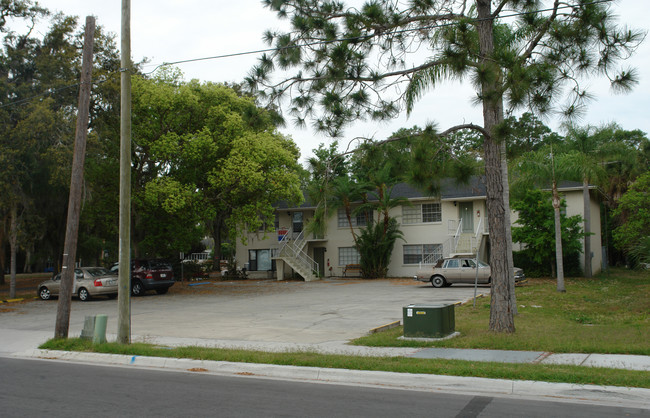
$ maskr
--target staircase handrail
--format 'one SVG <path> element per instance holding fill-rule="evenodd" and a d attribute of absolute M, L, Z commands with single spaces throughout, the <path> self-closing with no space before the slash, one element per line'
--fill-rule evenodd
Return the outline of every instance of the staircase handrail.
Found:
<path fill-rule="evenodd" d="M 461 233 L 462 225 L 462 220 L 460 220 L 455 234 L 453 238 L 453 245 L 454 253 L 456 252 L 457 248 Z"/>
<path fill-rule="evenodd" d="M 304 267 L 309 269 L 310 272 L 318 274 L 319 270 L 319 264 L 308 255 L 303 249 L 304 243 L 304 230 L 294 239 L 288 238 L 291 234 L 292 230 L 290 229 L 281 241 L 282 245 L 279 252 L 279 256 L 290 257 L 294 259 Z"/>

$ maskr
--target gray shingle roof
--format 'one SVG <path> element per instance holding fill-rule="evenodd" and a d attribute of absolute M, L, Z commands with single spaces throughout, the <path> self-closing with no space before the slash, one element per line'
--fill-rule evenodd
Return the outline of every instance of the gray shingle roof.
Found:
<path fill-rule="evenodd" d="M 468 183 L 460 183 L 454 179 L 448 178 L 442 180 L 440 185 L 441 193 L 439 197 L 442 200 L 466 199 L 471 198 L 486 198 L 485 176 L 475 176 L 470 179 Z M 391 197 L 396 198 L 416 199 L 437 198 L 439 196 L 430 196 L 423 191 L 407 183 L 398 183 L 392 188 Z M 312 203 L 309 199 L 306 192 L 303 191 L 305 201 L 299 207 L 289 206 L 286 201 L 277 202 L 276 207 L 279 209 L 300 209 L 315 208 L 316 204 Z M 573 181 L 562 181 L 558 186 L 559 189 L 573 189 L 582 187 L 582 183 Z M 373 196 L 369 198 L 370 201 L 376 200 Z"/>

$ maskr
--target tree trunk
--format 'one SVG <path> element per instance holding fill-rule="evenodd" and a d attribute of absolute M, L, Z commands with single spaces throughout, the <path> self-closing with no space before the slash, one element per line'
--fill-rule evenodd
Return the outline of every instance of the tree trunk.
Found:
<path fill-rule="evenodd" d="M 213 254 L 213 270 L 220 271 L 220 263 L 222 256 L 221 250 L 221 246 L 223 238 L 222 234 L 224 227 L 224 220 L 222 216 L 217 216 L 215 219 L 208 223 L 210 234 L 213 239 L 214 243 Z"/>
<path fill-rule="evenodd" d="M 591 228 L 590 230 L 591 220 L 590 200 L 589 185 L 586 177 L 583 181 L 583 192 L 584 214 L 584 231 L 585 235 L 584 242 L 584 274 L 585 278 L 592 278 L 591 253 L 591 242 L 590 238 Z"/>
<path fill-rule="evenodd" d="M 5 283 L 6 254 L 5 251 L 6 250 L 5 243 L 6 233 L 7 219 L 8 215 L 4 215 L 2 220 L 2 224 L 0 226 L 0 285 L 4 285 Z"/>
<path fill-rule="evenodd" d="M 556 251 L 557 279 L 557 292 L 566 292 L 564 281 L 563 260 L 562 238 L 560 208 L 560 199 L 557 188 L 557 184 L 553 180 L 552 187 L 552 203 L 554 208 L 555 226 L 555 247 Z"/>
<path fill-rule="evenodd" d="M 31 251 L 29 247 L 25 249 L 25 260 L 23 269 L 23 273 L 30 273 L 32 272 L 31 265 Z"/>
<path fill-rule="evenodd" d="M 514 265 L 512 247 L 511 214 L 509 196 L 508 169 L 506 143 L 504 138 L 501 143 L 501 168 L 504 187 L 503 192 L 504 208 L 507 245 L 506 253 L 508 266 L 508 281 L 510 296 L 511 309 L 514 315 L 518 314 L 515 290 Z"/>
<path fill-rule="evenodd" d="M 16 264 L 17 242 L 17 203 L 12 203 L 10 217 L 10 231 L 9 235 L 10 251 L 10 287 L 9 298 L 12 299 L 16 297 Z"/>
<path fill-rule="evenodd" d="M 501 154 L 501 147 L 496 141 L 494 135 L 494 127 L 503 121 L 503 109 L 502 94 L 499 89 L 501 76 L 499 67 L 493 64 L 489 57 L 494 51 L 493 28 L 493 20 L 491 16 L 491 0 L 478 0 L 476 4 L 479 18 L 478 31 L 481 59 L 481 63 L 487 73 L 481 84 L 481 91 L 483 106 L 484 127 L 489 134 L 484 143 L 485 161 L 485 170 L 487 199 L 486 203 L 490 228 L 490 243 L 491 247 L 490 264 L 492 277 L 491 290 L 491 304 L 489 330 L 510 333 L 515 332 L 514 313 L 512 309 L 512 297 L 509 284 L 510 279 L 509 275 L 506 219 L 504 199 L 504 179 L 502 171 Z"/>

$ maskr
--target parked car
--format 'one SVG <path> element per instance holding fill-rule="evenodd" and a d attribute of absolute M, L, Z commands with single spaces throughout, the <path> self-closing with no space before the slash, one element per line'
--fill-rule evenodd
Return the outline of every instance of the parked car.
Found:
<path fill-rule="evenodd" d="M 74 278 L 72 294 L 77 296 L 81 301 L 86 301 L 95 296 L 104 295 L 111 299 L 116 297 L 118 293 L 118 279 L 117 275 L 102 267 L 83 267 L 74 269 Z M 49 300 L 54 296 L 58 296 L 61 282 L 61 272 L 49 280 L 43 282 L 38 285 L 38 296 L 43 300 Z"/>
<path fill-rule="evenodd" d="M 174 283 L 174 275 L 172 265 L 168 262 L 164 260 L 152 259 L 133 259 L 131 262 L 131 294 L 135 296 L 142 296 L 148 290 L 154 290 L 159 294 L 165 294 Z M 119 263 L 115 263 L 111 268 L 111 271 L 118 275 L 119 267 Z"/>
<path fill-rule="evenodd" d="M 142 296 L 148 290 L 154 290 L 159 294 L 163 294 L 167 293 L 170 287 L 174 285 L 174 275 L 172 265 L 166 261 L 162 260 L 150 260 L 136 259 L 131 262 L 132 271 L 131 272 L 131 291 L 134 296 Z"/>
<path fill-rule="evenodd" d="M 474 283 L 477 275 L 476 262 L 474 258 L 444 258 L 440 260 L 432 267 L 424 268 L 418 271 L 414 277 L 415 280 L 426 282 L 430 282 L 434 287 L 439 288 L 445 286 L 449 286 L 455 283 Z M 478 283 L 483 284 L 487 284 L 491 282 L 491 270 L 489 265 L 481 261 L 478 261 Z M 521 282 L 525 280 L 525 276 L 523 270 L 515 267 L 514 271 L 515 279 L 515 283 Z"/>

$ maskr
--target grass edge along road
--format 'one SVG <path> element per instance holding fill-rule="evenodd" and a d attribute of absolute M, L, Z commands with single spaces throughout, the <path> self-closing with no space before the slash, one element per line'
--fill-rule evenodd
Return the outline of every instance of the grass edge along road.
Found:
<path fill-rule="evenodd" d="M 519 364 L 437 359 L 422 359 L 399 357 L 369 357 L 322 354 L 304 351 L 277 353 L 243 350 L 221 349 L 191 346 L 185 347 L 163 347 L 140 343 L 125 345 L 115 343 L 93 344 L 88 341 L 75 338 L 64 340 L 51 340 L 42 345 L 40 349 L 89 352 L 169 358 L 183 358 L 199 360 L 236 362 L 355 370 L 392 372 L 418 374 L 426 374 L 518 380 L 628 387 L 650 388 L 649 372 L 565 365 Z"/>
<path fill-rule="evenodd" d="M 647 331 L 650 327 L 650 272 L 640 272 L 617 269 L 592 279 L 566 279 L 567 293 L 556 293 L 554 280 L 534 279 L 525 286 L 516 289 L 520 314 L 516 317 L 517 331 L 510 335 L 495 334 L 487 331 L 489 316 L 489 299 L 478 299 L 475 309 L 471 303 L 456 307 L 456 329 L 462 336 L 453 339 L 431 343 L 397 340 L 401 333 L 401 327 L 357 339 L 354 344 L 376 346 L 450 347 L 541 351 L 563 353 L 610 353 L 650 355 L 650 342 L 647 337 Z M 123 345 L 110 343 L 96 345 L 81 339 L 49 340 L 40 348 L 53 350 L 80 351 L 160 357 L 315 367 L 446 375 L 630 387 L 650 388 L 650 372 L 565 365 L 500 363 L 437 359 L 421 359 L 398 357 L 366 357 L 322 354 L 302 351 L 279 353 L 199 347 L 162 347 L 146 344 Z"/>

